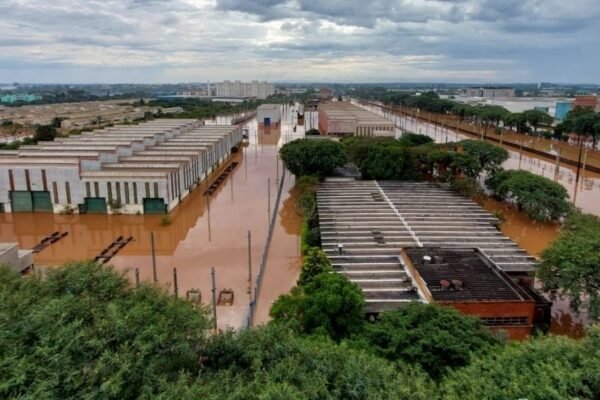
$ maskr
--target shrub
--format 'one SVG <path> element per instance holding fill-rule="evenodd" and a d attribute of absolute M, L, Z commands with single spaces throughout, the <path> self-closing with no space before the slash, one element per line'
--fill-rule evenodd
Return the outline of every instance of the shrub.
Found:
<path fill-rule="evenodd" d="M 490 175 L 500 170 L 502 165 L 509 157 L 508 151 L 501 147 L 485 142 L 477 140 L 463 140 L 457 143 L 463 151 L 473 157 L 477 163 L 471 176 L 478 177 L 483 171 Z"/>
<path fill-rule="evenodd" d="M 486 186 L 492 191 L 493 195 L 504 201 L 515 204 L 518 208 L 526 213 L 531 219 L 540 221 L 557 220 L 566 215 L 570 209 L 567 190 L 562 185 L 547 178 L 539 176 L 527 171 L 519 170 L 499 171 L 486 180 Z"/>
<path fill-rule="evenodd" d="M 411 303 L 392 311 L 383 312 L 375 323 L 367 323 L 364 332 L 354 340 L 354 346 L 362 347 L 380 356 L 392 361 L 398 360 L 411 364 L 418 364 L 433 377 L 438 378 L 451 369 L 467 365 L 475 353 L 485 350 L 498 342 L 479 319 L 461 314 L 453 308 L 415 303 Z"/>
<path fill-rule="evenodd" d="M 172 220 L 169 214 L 161 216 L 160 225 L 164 227 L 172 224 Z"/>
<path fill-rule="evenodd" d="M 299 287 L 312 282 L 315 277 L 320 274 L 333 272 L 333 267 L 326 254 L 318 247 L 312 247 L 308 249 L 302 261 L 301 273 L 297 283 Z"/>
<path fill-rule="evenodd" d="M 294 287 L 290 294 L 280 296 L 271 307 L 270 314 L 274 323 L 288 323 L 301 333 L 308 334 L 325 334 L 334 339 L 339 340 L 361 330 L 364 316 L 364 298 L 359 287 L 340 274 L 323 273 L 313 277 L 311 282 L 301 287 Z"/>

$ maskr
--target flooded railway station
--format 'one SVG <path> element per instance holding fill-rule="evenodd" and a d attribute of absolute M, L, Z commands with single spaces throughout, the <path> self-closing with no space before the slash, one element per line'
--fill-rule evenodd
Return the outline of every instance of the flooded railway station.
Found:
<path fill-rule="evenodd" d="M 283 143 L 304 136 L 304 125 L 297 125 L 295 107 L 282 105 L 282 125 L 276 128 L 259 128 L 255 118 L 245 122 L 242 128 L 248 138 L 246 143 L 225 160 L 167 215 L 134 215 L 25 213 L 0 213 L 0 242 L 17 242 L 22 249 L 31 249 L 55 232 L 68 233 L 32 256 L 37 267 L 51 267 L 77 260 L 92 260 L 101 255 L 106 248 L 118 248 L 106 262 L 126 271 L 132 280 L 151 281 L 155 280 L 154 265 L 158 284 L 168 290 L 175 291 L 175 273 L 177 278 L 177 292 L 179 296 L 191 295 L 207 305 L 211 305 L 211 268 L 215 270 L 218 328 L 239 327 L 246 323 L 251 297 L 264 254 L 270 217 L 276 211 L 273 238 L 263 266 L 263 283 L 256 300 L 255 323 L 266 322 L 270 305 L 280 294 L 288 292 L 295 284 L 299 271 L 299 218 L 289 207 L 294 178 L 285 172 L 278 156 L 278 149 Z M 206 125 L 229 125 L 234 116 L 226 116 L 206 121 Z M 307 113 L 307 120 L 316 119 L 316 113 Z M 282 195 L 277 205 L 276 201 L 279 189 Z M 133 239 L 126 243 L 117 240 Z"/>

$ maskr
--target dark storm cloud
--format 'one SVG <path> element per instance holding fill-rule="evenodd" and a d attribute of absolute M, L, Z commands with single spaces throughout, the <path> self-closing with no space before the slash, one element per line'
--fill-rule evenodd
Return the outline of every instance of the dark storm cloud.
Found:
<path fill-rule="evenodd" d="M 5 75 L 23 76 L 29 71 L 41 71 L 47 64 L 57 76 L 95 76 L 103 67 L 113 75 L 133 76 L 143 81 L 145 76 L 125 73 L 128 68 L 152 71 L 149 76 L 162 76 L 164 80 L 192 80 L 240 78 L 282 79 L 287 76 L 302 79 L 315 75 L 320 79 L 432 79 L 487 79 L 491 81 L 514 80 L 552 80 L 553 76 L 566 80 L 599 80 L 600 55 L 596 52 L 578 50 L 600 48 L 599 0 L 224 0 L 0 0 L 0 71 Z M 573 70 L 571 65 L 577 65 L 577 76 L 564 79 Z M 19 69 L 14 65 L 30 65 Z"/>

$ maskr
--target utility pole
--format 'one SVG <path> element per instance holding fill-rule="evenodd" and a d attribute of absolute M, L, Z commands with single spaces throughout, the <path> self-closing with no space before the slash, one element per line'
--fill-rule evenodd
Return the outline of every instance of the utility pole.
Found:
<path fill-rule="evenodd" d="M 270 219 L 271 201 L 271 193 L 270 178 L 268 178 L 268 223 L 270 223 Z"/>
<path fill-rule="evenodd" d="M 248 292 L 250 296 L 250 300 L 251 299 L 252 279 L 252 258 L 251 237 L 251 231 L 249 230 L 247 235 L 248 241 Z"/>
<path fill-rule="evenodd" d="M 137 289 L 140 285 L 140 281 L 139 268 L 135 268 L 135 277 L 136 287 Z"/>
<path fill-rule="evenodd" d="M 152 257 L 153 277 L 154 283 L 158 283 L 157 268 L 156 264 L 155 247 L 154 236 L 154 232 L 150 232 L 151 242 L 151 251 Z"/>
<path fill-rule="evenodd" d="M 178 297 L 178 283 L 177 270 L 174 266 L 173 271 L 173 275 L 174 289 L 174 293 L 175 297 Z"/>
<path fill-rule="evenodd" d="M 556 157 L 555 169 L 555 173 L 554 180 L 557 181 L 559 176 L 560 166 L 560 157 L 561 153 L 560 148 Z"/>
<path fill-rule="evenodd" d="M 216 288 L 215 271 L 214 267 L 211 268 L 212 292 L 212 308 L 213 318 L 214 328 L 216 331 L 217 327 L 217 313 L 216 308 L 217 304 L 216 297 Z"/>

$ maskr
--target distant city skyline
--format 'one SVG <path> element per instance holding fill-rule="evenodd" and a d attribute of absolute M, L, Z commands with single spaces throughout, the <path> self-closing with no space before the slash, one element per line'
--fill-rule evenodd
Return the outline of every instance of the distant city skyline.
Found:
<path fill-rule="evenodd" d="M 52 0 L 5 0 L 0 5 L 0 82 L 53 83 L 167 83 L 233 80 L 250 80 L 358 83 L 382 83 L 401 82 L 499 84 L 519 82 L 600 83 L 600 23 L 600 4 L 595 0 L 452 0 L 398 0 L 384 1 L 332 0 L 319 2 L 304 0 L 105 0 Z"/>

